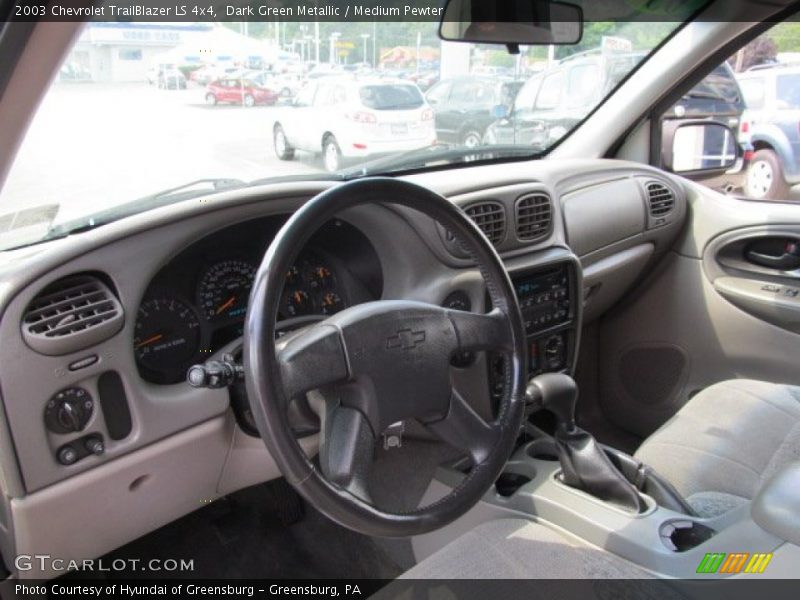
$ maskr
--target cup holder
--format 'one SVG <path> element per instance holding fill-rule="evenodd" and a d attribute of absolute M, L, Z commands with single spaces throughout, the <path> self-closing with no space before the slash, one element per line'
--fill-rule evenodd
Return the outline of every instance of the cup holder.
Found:
<path fill-rule="evenodd" d="M 701 544 L 710 539 L 717 533 L 712 529 L 700 523 L 687 519 L 669 520 L 660 526 L 660 536 L 663 544 L 670 550 L 674 552 L 684 552 L 693 548 Z"/>
<path fill-rule="evenodd" d="M 555 462 L 553 461 L 558 461 L 558 457 L 555 445 L 552 439 L 543 439 L 534 440 L 526 449 L 526 452 L 529 457 L 537 460 Z"/>
<path fill-rule="evenodd" d="M 517 473 L 507 472 L 503 472 L 496 481 L 495 484 L 496 491 L 499 496 L 506 497 L 510 497 L 515 493 L 524 485 L 533 479 L 529 476 Z"/>

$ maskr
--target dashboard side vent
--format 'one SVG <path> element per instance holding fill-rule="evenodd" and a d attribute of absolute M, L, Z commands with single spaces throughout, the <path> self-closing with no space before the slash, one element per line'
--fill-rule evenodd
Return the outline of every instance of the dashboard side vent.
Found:
<path fill-rule="evenodd" d="M 516 220 L 516 230 L 518 239 L 524 241 L 532 241 L 546 237 L 551 232 L 552 220 L 552 205 L 548 195 L 540 193 L 536 193 L 518 199 L 515 206 Z"/>
<path fill-rule="evenodd" d="M 497 246 L 505 238 L 506 224 L 506 218 L 504 206 L 497 202 L 483 202 L 466 207 L 465 212 L 476 224 L 493 245 Z"/>
<path fill-rule="evenodd" d="M 46 355 L 57 355 L 66 354 L 95 344 L 111 336 L 121 329 L 123 322 L 123 309 L 116 297 L 104 282 L 92 275 L 76 275 L 61 279 L 49 285 L 32 300 L 25 312 L 22 324 L 23 337 L 28 345 L 35 350 Z"/>
<path fill-rule="evenodd" d="M 661 217 L 671 212 L 675 204 L 675 199 L 674 194 L 670 189 L 660 182 L 651 181 L 646 184 L 646 188 L 649 206 L 649 212 L 652 217 Z"/>

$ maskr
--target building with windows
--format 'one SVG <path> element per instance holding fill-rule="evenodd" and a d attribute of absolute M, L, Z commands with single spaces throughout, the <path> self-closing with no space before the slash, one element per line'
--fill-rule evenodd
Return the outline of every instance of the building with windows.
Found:
<path fill-rule="evenodd" d="M 107 82 L 146 82 L 148 70 L 157 62 L 159 56 L 179 46 L 192 43 L 202 45 L 202 41 L 215 27 L 211 24 L 187 23 L 90 22 L 86 26 L 73 50 L 61 67 L 60 80 Z"/>

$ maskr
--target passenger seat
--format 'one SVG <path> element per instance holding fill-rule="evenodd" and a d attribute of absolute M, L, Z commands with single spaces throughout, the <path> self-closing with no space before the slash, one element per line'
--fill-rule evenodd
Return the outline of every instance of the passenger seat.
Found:
<path fill-rule="evenodd" d="M 800 460 L 800 387 L 749 380 L 731 380 L 716 384 L 700 392 L 640 446 L 635 457 L 653 467 L 679 490 L 700 516 L 711 517 L 721 514 L 752 500 L 764 483 L 786 464 Z"/>

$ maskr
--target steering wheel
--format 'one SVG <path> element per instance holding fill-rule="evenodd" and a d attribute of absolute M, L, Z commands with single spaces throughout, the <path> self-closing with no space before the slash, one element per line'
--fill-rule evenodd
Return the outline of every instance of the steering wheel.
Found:
<path fill-rule="evenodd" d="M 426 533 L 450 523 L 475 505 L 499 476 L 512 451 L 522 421 L 526 372 L 524 326 L 514 290 L 499 255 L 475 224 L 448 199 L 415 184 L 390 178 L 369 178 L 338 185 L 307 202 L 282 227 L 267 250 L 253 283 L 244 337 L 244 367 L 249 400 L 260 435 L 284 476 L 309 503 L 337 523 L 370 536 L 399 537 Z M 383 300 L 356 305 L 276 341 L 275 328 L 286 273 L 312 234 L 341 211 L 363 204 L 394 204 L 414 209 L 438 221 L 460 241 L 476 263 L 485 280 L 493 310 L 483 315 L 413 301 Z M 376 441 L 390 424 L 414 418 L 443 440 L 471 456 L 473 467 L 460 484 L 443 498 L 427 506 L 404 513 L 385 512 L 373 505 L 366 487 Z M 505 354 L 505 391 L 493 422 L 483 420 L 453 388 L 450 378 L 450 358 L 458 352 L 492 350 Z M 326 398 L 318 468 L 306 455 L 291 430 L 287 416 L 292 401 L 318 388 Z"/>

